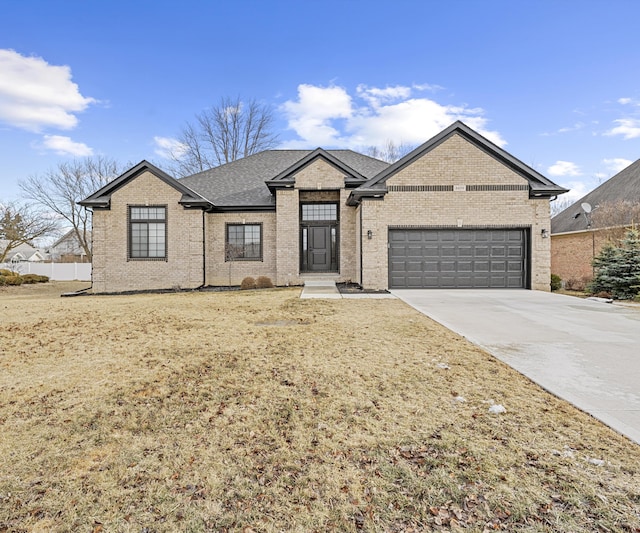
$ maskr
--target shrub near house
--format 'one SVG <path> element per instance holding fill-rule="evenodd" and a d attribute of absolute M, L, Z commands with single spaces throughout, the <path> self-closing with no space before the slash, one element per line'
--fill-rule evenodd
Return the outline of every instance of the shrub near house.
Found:
<path fill-rule="evenodd" d="M 44 283 L 49 281 L 49 277 L 33 274 L 20 275 L 19 273 L 5 269 L 0 269 L 0 286 L 18 286 L 24 284 Z"/>
<path fill-rule="evenodd" d="M 605 246 L 598 256 L 594 259 L 595 277 L 588 289 L 594 293 L 606 293 L 617 299 L 628 299 L 637 298 L 640 294 L 640 233 L 633 228 L 628 230 L 618 246 L 611 245 Z"/>

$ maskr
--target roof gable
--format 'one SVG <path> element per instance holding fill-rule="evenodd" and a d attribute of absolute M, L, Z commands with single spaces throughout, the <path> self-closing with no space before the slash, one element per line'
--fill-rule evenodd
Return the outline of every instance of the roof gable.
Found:
<path fill-rule="evenodd" d="M 365 183 L 352 194 L 351 202 L 356 201 L 361 197 L 370 196 L 378 196 L 386 193 L 386 181 L 400 171 L 447 140 L 455 134 L 459 135 L 481 150 L 500 162 L 525 179 L 529 182 L 530 197 L 549 197 L 567 192 L 565 188 L 559 186 L 490 141 L 460 121 L 457 121 L 434 137 L 400 159 Z"/>
<path fill-rule="evenodd" d="M 158 178 L 172 187 L 182 194 L 182 199 L 178 202 L 186 207 L 210 207 L 210 203 L 196 192 L 145 160 L 139 163 L 85 199 L 77 203 L 85 207 L 102 208 L 109 208 L 110 204 L 111 196 L 114 192 L 133 180 L 144 172 L 148 171 Z"/>
<path fill-rule="evenodd" d="M 345 185 L 350 184 L 355 187 L 364 183 L 368 180 L 358 172 L 336 157 L 322 148 L 317 148 L 295 163 L 281 172 L 271 179 L 264 181 L 272 192 L 277 188 L 291 186 L 295 183 L 295 174 L 319 159 L 323 160 L 341 172 L 345 174 Z"/>

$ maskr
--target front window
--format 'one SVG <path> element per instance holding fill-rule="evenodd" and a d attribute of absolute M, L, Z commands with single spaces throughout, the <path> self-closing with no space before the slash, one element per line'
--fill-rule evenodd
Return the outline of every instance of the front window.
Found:
<path fill-rule="evenodd" d="M 167 231 L 166 218 L 166 206 L 129 206 L 129 259 L 142 259 L 159 260 L 166 259 L 166 235 Z"/>
<path fill-rule="evenodd" d="M 262 260 L 262 224 L 227 224 L 226 246 L 225 261 L 250 260 L 258 261 Z"/>

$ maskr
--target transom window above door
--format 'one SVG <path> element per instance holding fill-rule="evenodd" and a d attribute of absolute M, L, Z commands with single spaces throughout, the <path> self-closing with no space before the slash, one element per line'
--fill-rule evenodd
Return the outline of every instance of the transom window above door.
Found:
<path fill-rule="evenodd" d="M 302 221 L 308 222 L 313 221 L 337 221 L 337 204 L 333 203 L 320 203 L 316 204 L 302 204 Z"/>

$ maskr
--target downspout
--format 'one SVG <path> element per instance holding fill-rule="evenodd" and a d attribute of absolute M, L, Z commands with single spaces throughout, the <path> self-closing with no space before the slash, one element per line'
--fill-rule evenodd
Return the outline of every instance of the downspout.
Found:
<path fill-rule="evenodd" d="M 205 213 L 205 209 L 202 209 L 202 242 L 203 240 L 202 249 L 202 283 L 201 287 L 204 287 L 206 284 L 206 226 Z"/>
<path fill-rule="evenodd" d="M 364 244 L 362 230 L 363 225 L 362 222 L 362 203 L 360 203 L 359 210 L 359 223 L 360 255 L 360 286 L 364 288 L 363 283 L 364 282 L 363 277 L 363 246 Z"/>
<path fill-rule="evenodd" d="M 93 219 L 93 211 L 91 211 L 91 229 L 92 227 L 91 236 L 91 251 L 92 255 L 91 260 L 91 284 L 89 288 L 83 289 L 76 292 L 81 293 L 92 290 L 93 286 L 93 266 L 94 268 L 93 262 L 94 242 Z M 87 211 L 87 206 L 82 206 L 85 211 Z"/>

